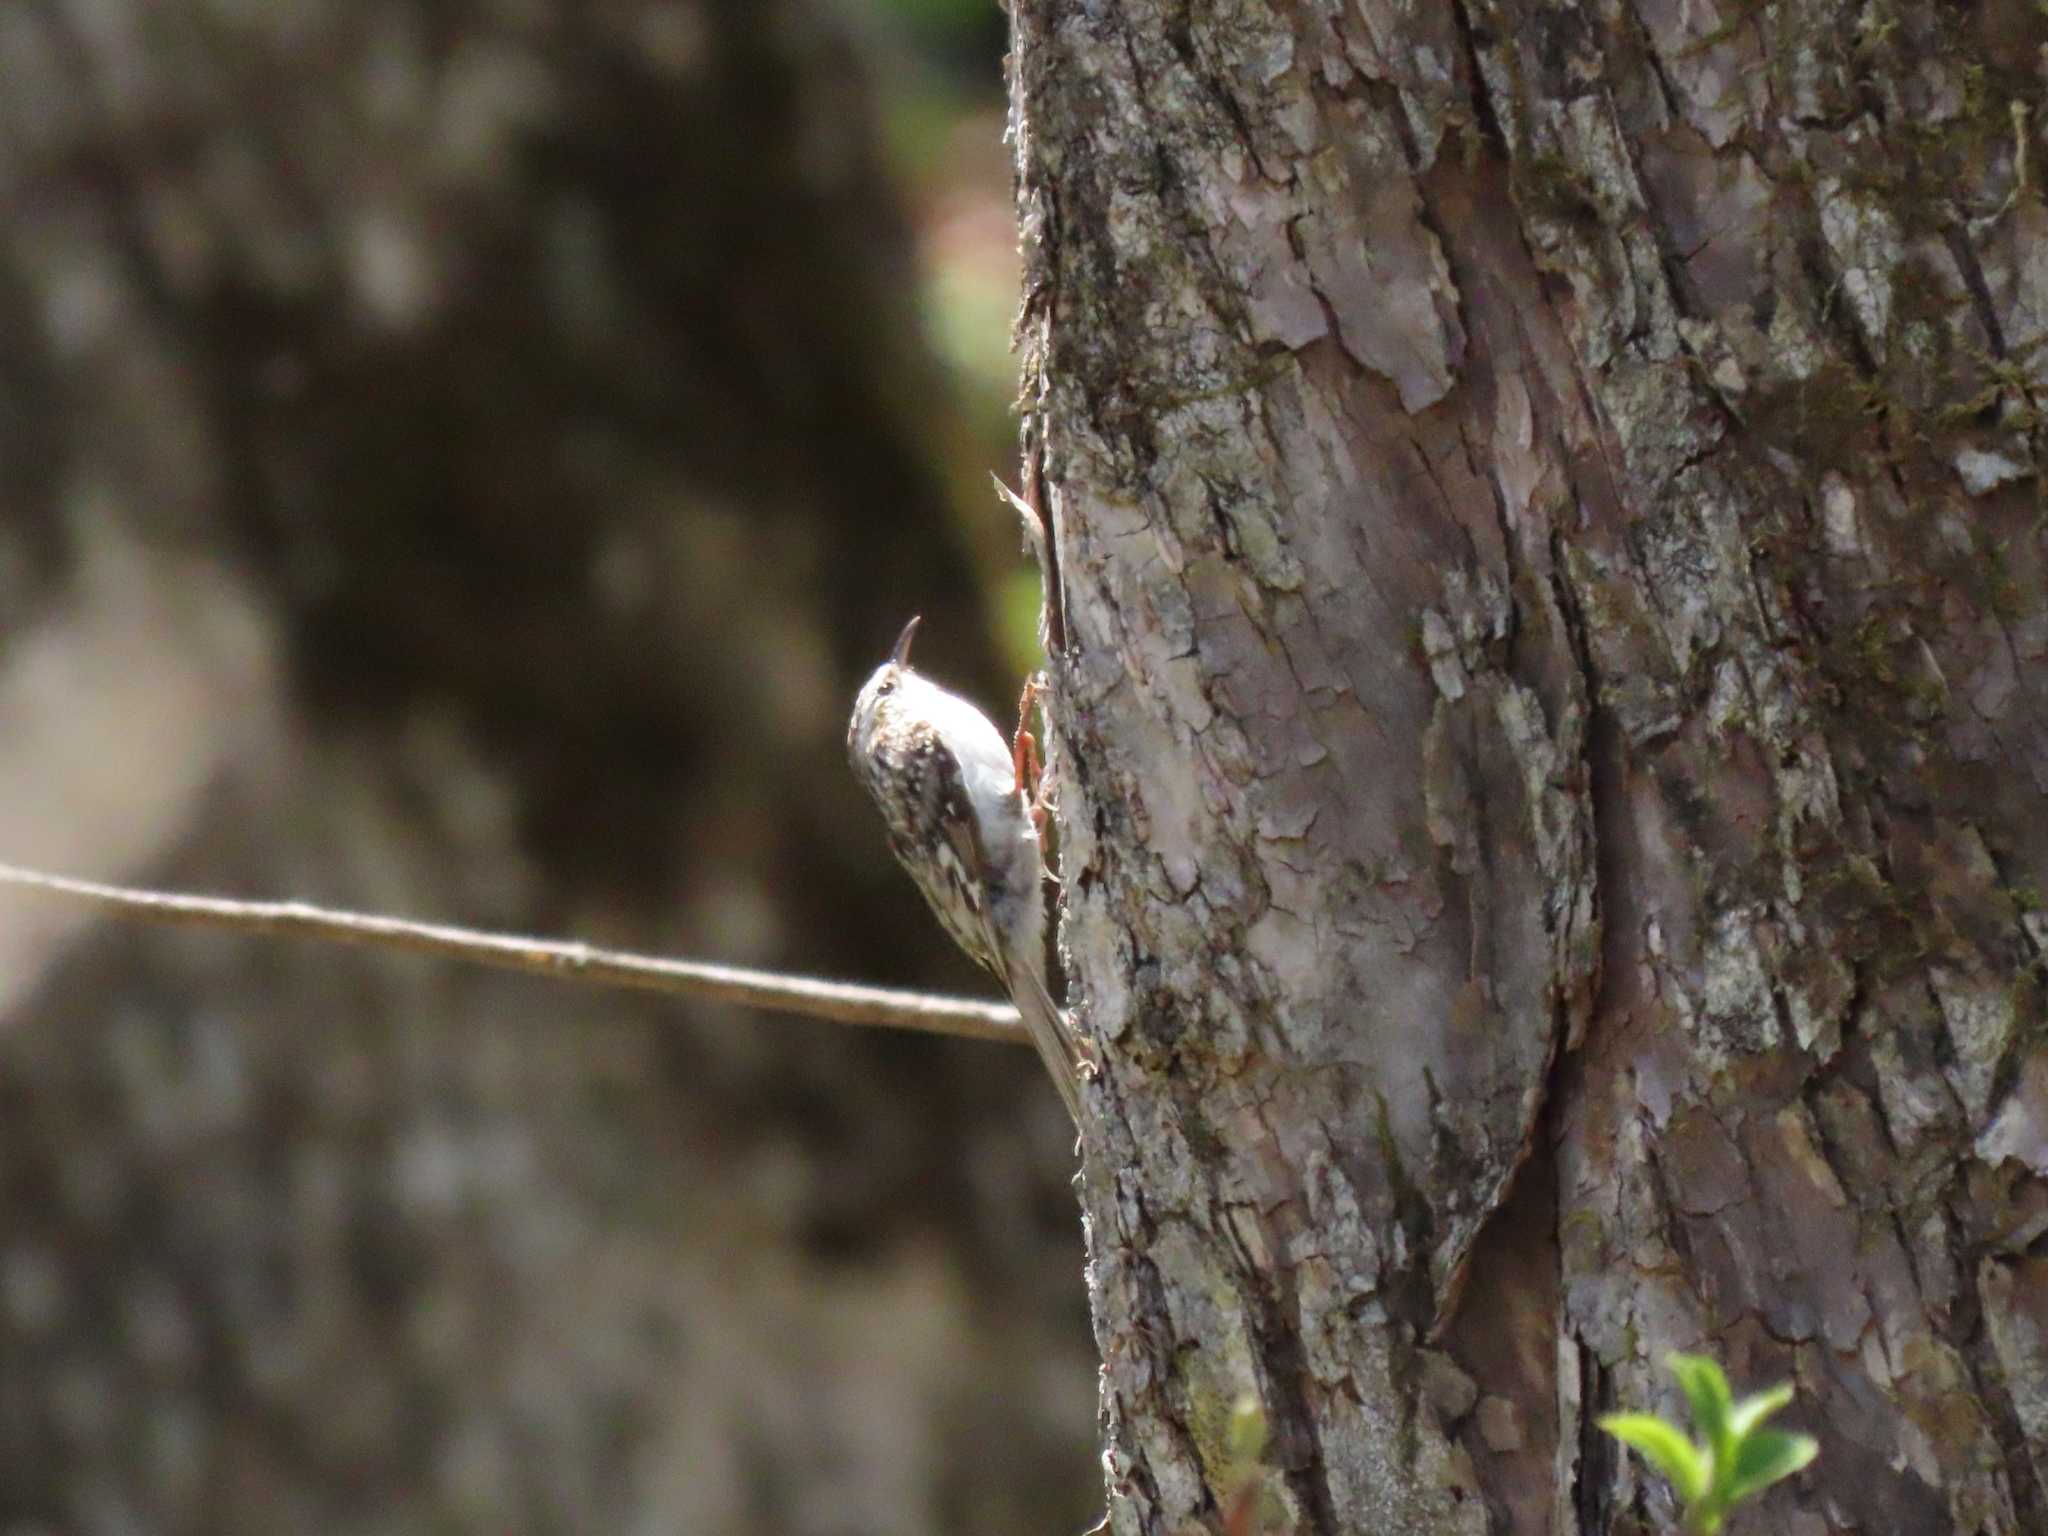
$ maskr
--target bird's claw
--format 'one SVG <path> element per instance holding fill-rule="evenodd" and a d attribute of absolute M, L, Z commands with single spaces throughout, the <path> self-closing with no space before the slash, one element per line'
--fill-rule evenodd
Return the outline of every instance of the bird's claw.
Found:
<path fill-rule="evenodd" d="M 1047 807 L 1043 792 L 1044 765 L 1036 739 L 1028 728 L 1029 716 L 1037 706 L 1045 688 L 1043 675 L 1035 672 L 1026 682 L 1019 702 L 1018 721 L 1013 741 L 1013 763 L 1018 792 L 1025 800 L 1036 832 L 1042 842 L 1046 835 Z"/>

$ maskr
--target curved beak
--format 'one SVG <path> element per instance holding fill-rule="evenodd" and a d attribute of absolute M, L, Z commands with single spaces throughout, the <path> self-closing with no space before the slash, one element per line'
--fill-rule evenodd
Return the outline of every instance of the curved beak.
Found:
<path fill-rule="evenodd" d="M 907 666 L 910 647 L 915 633 L 921 620 L 921 616 L 914 616 L 909 621 L 901 633 L 891 653 L 891 659 L 897 666 Z"/>

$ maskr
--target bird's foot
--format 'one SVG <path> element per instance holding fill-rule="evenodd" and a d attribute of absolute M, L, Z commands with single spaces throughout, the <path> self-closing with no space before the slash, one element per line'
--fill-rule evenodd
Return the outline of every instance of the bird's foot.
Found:
<path fill-rule="evenodd" d="M 1044 765 L 1036 739 L 1028 728 L 1031 713 L 1037 707 L 1045 689 L 1043 673 L 1034 673 L 1026 682 L 1019 702 L 1017 727 L 1013 739 L 1013 763 L 1018 792 L 1025 800 L 1036 832 L 1042 842 L 1045 838 L 1048 807 L 1043 791 Z"/>

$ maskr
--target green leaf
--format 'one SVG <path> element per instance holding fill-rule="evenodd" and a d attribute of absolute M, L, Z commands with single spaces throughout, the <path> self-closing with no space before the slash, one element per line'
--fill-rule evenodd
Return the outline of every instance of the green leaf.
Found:
<path fill-rule="evenodd" d="M 1732 1504 L 1755 1494 L 1802 1469 L 1817 1456 L 1818 1444 L 1812 1436 L 1758 1429 L 1742 1440 L 1737 1450 L 1733 1472 L 1727 1484 L 1727 1503 Z"/>
<path fill-rule="evenodd" d="M 1267 1418 L 1257 1396 L 1250 1392 L 1240 1393 L 1233 1403 L 1225 1437 L 1227 1451 L 1233 1463 L 1256 1464 L 1263 1456 L 1267 1443 L 1269 1430 Z"/>
<path fill-rule="evenodd" d="M 1665 1419 L 1649 1414 L 1609 1414 L 1598 1419 L 1598 1428 L 1639 1452 L 1662 1472 L 1684 1503 L 1690 1506 L 1704 1494 L 1708 1485 L 1708 1456 Z"/>
<path fill-rule="evenodd" d="M 1790 1403 L 1795 1392 L 1791 1384 L 1785 1383 L 1743 1399 L 1733 1410 L 1730 1421 L 1733 1434 L 1738 1441 L 1751 1434 L 1760 1423 Z"/>
<path fill-rule="evenodd" d="M 1667 1357 L 1667 1365 L 1677 1377 L 1690 1405 L 1694 1427 L 1703 1437 L 1711 1458 L 1716 1482 L 1722 1482 L 1734 1456 L 1736 1436 L 1731 1426 L 1732 1397 L 1727 1380 L 1717 1363 L 1708 1357 L 1675 1353 Z"/>

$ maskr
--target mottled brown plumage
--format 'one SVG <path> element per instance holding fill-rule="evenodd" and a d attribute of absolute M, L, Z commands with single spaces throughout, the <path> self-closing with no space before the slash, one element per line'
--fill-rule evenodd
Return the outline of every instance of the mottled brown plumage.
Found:
<path fill-rule="evenodd" d="M 956 944 L 1003 980 L 1077 1125 L 1081 1114 L 1078 1079 L 1093 1068 L 1049 992 L 1046 979 L 1043 867 L 1028 795 L 1019 783 L 1012 753 L 996 727 L 980 710 L 912 670 L 906 657 L 918 620 L 911 620 L 889 659 L 872 675 L 857 699 L 847 737 L 851 764 L 883 813 L 891 848 Z"/>

